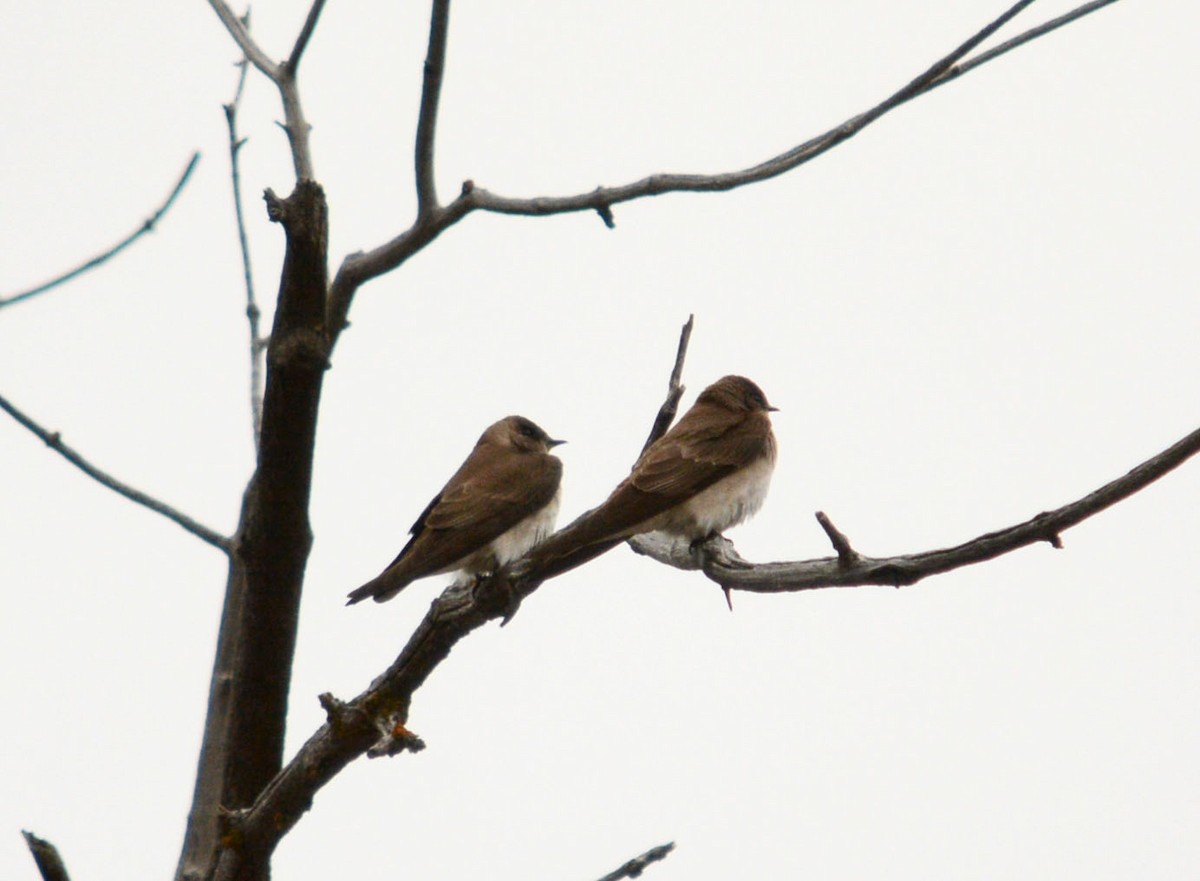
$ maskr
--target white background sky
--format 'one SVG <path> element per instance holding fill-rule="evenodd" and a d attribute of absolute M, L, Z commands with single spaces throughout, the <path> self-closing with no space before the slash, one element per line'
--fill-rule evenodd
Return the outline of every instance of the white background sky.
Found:
<path fill-rule="evenodd" d="M 342 607 L 343 595 L 390 561 L 415 516 L 494 418 L 520 411 L 566 439 L 563 523 L 602 499 L 630 466 L 661 400 L 681 323 L 696 313 L 685 401 L 725 372 L 751 375 L 775 404 L 780 461 L 765 510 L 731 535 L 750 560 L 801 559 L 831 552 L 811 513 L 824 509 L 865 554 L 909 552 L 953 544 L 1084 495 L 1197 427 L 1198 10 L 1194 3 L 1124 1 L 899 110 L 839 149 L 787 177 L 727 195 L 670 196 L 617 207 L 615 232 L 593 214 L 534 220 L 473 215 L 402 269 L 361 289 L 326 383 L 311 511 L 314 530 L 289 718 L 289 754 L 323 721 L 316 694 L 355 695 L 392 660 L 440 586 L 422 581 L 387 606 Z M 422 755 L 355 763 L 326 789 L 276 854 L 275 878 L 593 879 L 655 844 L 674 839 L 678 851 L 648 874 L 656 880 L 751 878 L 1192 878 L 1200 858 L 1198 465 L 1194 463 L 1065 535 L 1063 552 L 1040 546 L 911 587 L 736 597 L 731 616 L 714 584 L 619 550 L 539 590 L 508 629 L 491 626 L 467 639 L 415 697 L 410 724 L 430 745 Z M 229 532 L 251 464 L 244 309 L 220 105 L 232 96 L 237 52 L 206 3 L 8 4 L 0 45 L 3 292 L 39 282 L 117 239 L 155 207 L 195 148 L 204 156 L 191 184 L 157 233 L 74 285 L 0 313 L 0 391 L 116 475 Z M 448 199 L 466 177 L 506 195 L 566 194 L 662 171 L 719 171 L 754 163 L 850 116 L 894 90 L 1003 9 L 1004 2 L 461 2 L 453 8 L 437 181 Z M 166 878 L 174 871 L 193 780 L 225 572 L 222 556 L 174 526 L 88 481 L 13 422 L 0 419 L 0 665 L 6 671 L 0 743 L 0 878 L 35 878 L 20 828 L 55 841 L 77 880 Z M 333 260 L 396 235 L 413 216 L 411 153 L 428 16 L 427 3 L 330 2 L 301 70 L 317 175 L 329 195 Z M 278 277 L 283 233 L 266 222 L 258 193 L 293 184 L 274 90 L 253 75 L 243 113 L 245 187 L 257 282 L 268 304 Z M 303 3 L 256 5 L 255 32 L 273 57 L 285 54 L 303 17 Z M 1046 19 L 1070 4 L 1038 3 L 1017 24 Z"/>

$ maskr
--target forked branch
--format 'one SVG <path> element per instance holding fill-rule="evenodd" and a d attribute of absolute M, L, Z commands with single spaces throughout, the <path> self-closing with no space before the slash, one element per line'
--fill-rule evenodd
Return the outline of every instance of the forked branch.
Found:
<path fill-rule="evenodd" d="M 224 0 L 209 0 L 210 4 L 249 62 L 275 84 L 280 93 L 285 115 L 284 128 L 289 139 L 296 181 L 313 180 L 315 176 L 309 141 L 309 127 L 303 112 L 297 80 L 299 63 L 312 35 L 326 0 L 314 0 L 288 58 L 280 63 L 274 62 L 251 36 L 244 20 L 236 15 Z"/>
<path fill-rule="evenodd" d="M 529 216 L 539 216 L 595 210 L 608 227 L 613 226 L 612 206 L 636 199 L 676 192 L 714 192 L 725 191 L 775 177 L 799 167 L 849 139 L 893 109 L 1016 48 L 1116 1 L 1096 0 L 1028 30 L 990 50 L 966 57 L 1034 1 L 1020 0 L 916 78 L 874 106 L 787 151 L 748 168 L 719 174 L 656 174 L 622 185 L 596 188 L 588 192 L 558 197 L 511 197 L 492 192 L 469 181 L 464 182 L 459 196 L 445 207 L 434 207 L 432 152 L 437 92 L 429 86 L 439 84 L 445 55 L 431 52 L 435 45 L 444 50 L 444 32 L 437 31 L 447 23 L 438 14 L 447 4 L 442 0 L 434 0 L 429 57 L 437 60 L 436 77 L 432 79 L 428 59 L 418 140 L 417 184 L 420 207 L 416 221 L 410 228 L 379 247 L 347 256 L 338 271 L 330 292 L 327 322 L 332 347 L 346 324 L 354 294 L 363 283 L 395 269 L 468 214 L 477 211 Z M 424 162 L 423 145 L 429 145 L 428 162 Z"/>
<path fill-rule="evenodd" d="M 411 750 L 419 740 L 406 726 L 412 696 L 459 641 L 491 620 L 508 618 L 515 605 L 546 581 L 597 556 L 619 542 L 591 546 L 539 562 L 538 548 L 491 576 L 472 585 L 449 587 L 434 603 L 394 663 L 349 703 L 322 696 L 329 716 L 248 809 L 231 814 L 229 839 L 241 844 L 222 853 L 217 879 L 232 878 L 241 859 L 263 859 L 311 806 L 315 793 L 364 752 L 379 755 Z M 1200 429 L 1118 479 L 1075 502 L 1005 530 L 985 535 L 953 548 L 878 559 L 859 556 L 844 538 L 834 540 L 839 556 L 796 563 L 750 564 L 740 558 L 727 540 L 719 537 L 692 551 L 687 545 L 659 545 L 653 536 L 634 539 L 635 548 L 678 568 L 701 569 L 720 584 L 734 589 L 770 592 L 873 584 L 900 585 L 988 559 L 1038 541 L 1056 542 L 1059 533 L 1143 488 L 1200 451 Z M 568 525 L 555 536 L 564 537 L 574 528 Z"/>

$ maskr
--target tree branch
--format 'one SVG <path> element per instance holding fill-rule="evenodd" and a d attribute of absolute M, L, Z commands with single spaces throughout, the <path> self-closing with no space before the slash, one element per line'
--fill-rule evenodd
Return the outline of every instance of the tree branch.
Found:
<path fill-rule="evenodd" d="M 302 56 L 310 40 L 325 4 L 325 0 L 314 0 L 304 23 L 293 46 L 292 51 L 284 65 L 294 76 Z"/>
<path fill-rule="evenodd" d="M 31 853 L 43 881 L 69 881 L 69 876 L 62 860 L 55 846 L 50 842 L 40 838 L 30 832 L 22 830 L 22 834 Z"/>
<path fill-rule="evenodd" d="M 1082 498 L 1054 510 L 1037 515 L 1021 523 L 979 537 L 950 548 L 882 558 L 867 557 L 855 551 L 822 511 L 816 517 L 830 537 L 838 556 L 804 561 L 752 564 L 741 558 L 731 542 L 720 535 L 693 549 L 657 534 L 638 536 L 630 542 L 634 550 L 673 567 L 690 570 L 699 569 L 725 589 L 767 593 L 790 592 L 821 588 L 872 585 L 909 586 L 927 577 L 985 561 L 1043 540 L 1060 549 L 1060 533 L 1139 491 L 1200 452 L 1200 428 L 1162 452 Z"/>
<path fill-rule="evenodd" d="M 237 16 L 223 0 L 209 0 L 210 5 L 214 10 L 247 59 L 273 82 L 278 83 L 280 65 L 271 60 L 251 37 L 243 20 Z"/>
<path fill-rule="evenodd" d="M 395 662 L 362 693 L 346 704 L 327 695 L 321 697 L 329 720 L 315 732 L 247 810 L 230 813 L 227 840 L 239 843 L 223 852 L 216 878 L 233 878 L 242 860 L 263 860 L 311 806 L 315 793 L 362 753 L 390 755 L 424 746 L 406 726 L 412 696 L 460 640 L 493 619 L 510 617 L 516 605 L 546 581 L 576 567 L 621 542 L 570 548 L 570 534 L 590 515 L 586 513 L 552 537 L 559 549 L 547 556 L 541 553 L 551 540 L 534 547 L 525 557 L 470 585 L 451 585 L 436 599 Z M 779 592 L 825 587 L 877 584 L 911 584 L 928 576 L 992 558 L 1037 541 L 1058 542 L 1058 533 L 1147 486 L 1200 450 L 1199 429 L 1159 455 L 1079 501 L 951 549 L 877 559 L 858 556 L 844 536 L 833 539 L 839 557 L 796 563 L 753 565 L 739 557 L 730 542 L 720 536 L 693 550 L 683 543 L 665 544 L 656 536 L 640 536 L 630 541 L 635 550 L 682 569 L 700 569 L 724 587 L 759 592 Z"/>
<path fill-rule="evenodd" d="M 1021 0 L 915 79 L 872 108 L 787 151 L 754 166 L 742 170 L 717 174 L 655 174 L 631 183 L 568 196 L 515 198 L 493 193 L 468 180 L 463 183 L 460 195 L 451 204 L 422 213 L 408 230 L 372 250 L 349 255 L 338 270 L 330 292 L 327 324 L 331 348 L 346 325 L 353 298 L 361 284 L 396 269 L 469 213 L 481 211 L 528 216 L 539 216 L 595 210 L 609 227 L 613 225 L 611 206 L 622 202 L 674 192 L 712 192 L 725 191 L 778 176 L 813 159 L 850 138 L 894 108 L 1015 48 L 1117 0 L 1087 3 L 1058 18 L 1031 29 L 996 48 L 967 61 L 961 59 L 1034 1 Z"/>
<path fill-rule="evenodd" d="M 112 258 L 146 234 L 153 231 L 158 222 L 171 207 L 188 181 L 200 158 L 199 152 L 194 152 L 183 172 L 165 201 L 156 211 L 142 222 L 134 232 L 107 250 L 87 260 L 75 268 L 55 278 L 29 289 L 7 297 L 0 297 L 0 308 L 26 300 L 67 282 Z"/>
<path fill-rule="evenodd" d="M 310 127 L 304 117 L 296 76 L 301 55 L 306 48 L 324 5 L 324 0 L 315 0 L 293 46 L 292 54 L 282 63 L 274 63 L 251 37 L 243 20 L 236 16 L 223 0 L 209 0 L 210 4 L 247 59 L 276 85 L 280 93 L 285 115 L 284 129 L 289 139 L 295 174 L 298 182 L 315 179 L 309 141 Z"/>
<path fill-rule="evenodd" d="M 651 863 L 664 860 L 675 847 L 673 841 L 655 847 L 627 862 L 616 870 L 602 877 L 599 881 L 622 881 L 622 879 L 637 879 Z"/>
<path fill-rule="evenodd" d="M 449 21 L 449 0 L 433 0 L 428 45 L 423 75 L 423 83 L 416 137 L 415 156 L 416 186 L 418 201 L 418 216 L 427 216 L 438 207 L 434 166 L 434 146 L 438 107 L 445 66 L 445 58 Z"/>
<path fill-rule="evenodd" d="M 1030 29 L 952 68 L 934 84 L 933 89 L 952 80 L 978 66 L 988 62 L 1020 46 L 1113 3 L 1118 0 L 1093 0 L 1065 13 L 1038 26 Z"/>
<path fill-rule="evenodd" d="M 686 388 L 681 383 L 682 371 L 694 323 L 694 315 L 690 315 L 681 332 L 674 365 L 669 379 L 667 396 L 657 415 L 654 423 L 642 449 L 643 453 L 657 440 L 663 436 L 675 419 L 679 403 Z"/>
<path fill-rule="evenodd" d="M 624 185 L 599 188 L 572 196 L 519 198 L 502 196 L 472 184 L 469 192 L 460 197 L 469 201 L 470 209 L 527 216 L 541 216 L 590 210 L 610 212 L 613 205 L 634 199 L 676 192 L 716 192 L 728 190 L 776 177 L 812 160 L 852 137 L 893 109 L 1007 52 L 1116 1 L 1108 0 L 1087 3 L 1055 19 L 1033 28 L 974 58 L 959 63 L 965 56 L 1034 1 L 1021 0 L 915 79 L 876 105 L 796 147 L 751 167 L 731 172 L 710 175 L 692 174 L 658 174 Z"/>
<path fill-rule="evenodd" d="M 203 525 L 170 506 L 120 481 L 88 462 L 77 452 L 63 442 L 59 432 L 52 432 L 44 428 L 18 409 L 4 397 L 0 395 L 0 408 L 67 460 L 96 481 L 130 500 L 171 520 L 200 539 L 228 554 L 232 548 L 230 539 Z"/>
<path fill-rule="evenodd" d="M 240 65 L 240 70 L 234 99 L 223 107 L 227 123 L 231 179 L 237 232 L 247 298 L 246 314 L 249 326 L 250 382 L 250 401 L 254 444 L 257 452 L 261 433 L 263 373 L 262 357 L 265 349 L 260 333 L 261 310 L 257 304 L 243 206 L 240 176 L 240 151 L 246 140 L 237 137 L 237 117 L 248 71 L 248 61 L 244 58 Z M 248 14 L 243 24 L 248 26 Z"/>

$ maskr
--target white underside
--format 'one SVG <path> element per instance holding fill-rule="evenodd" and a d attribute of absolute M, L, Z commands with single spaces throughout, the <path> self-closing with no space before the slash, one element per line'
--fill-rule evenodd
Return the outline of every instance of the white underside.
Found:
<path fill-rule="evenodd" d="M 492 570 L 519 558 L 527 551 L 553 532 L 560 504 L 561 487 L 550 502 L 540 510 L 527 517 L 496 538 L 486 547 L 446 568 L 442 572 L 462 571 L 469 575 Z"/>
<path fill-rule="evenodd" d="M 764 456 L 749 466 L 719 481 L 682 504 L 638 526 L 636 533 L 661 531 L 693 541 L 737 525 L 755 514 L 761 507 L 766 497 L 774 467 L 773 457 Z"/>

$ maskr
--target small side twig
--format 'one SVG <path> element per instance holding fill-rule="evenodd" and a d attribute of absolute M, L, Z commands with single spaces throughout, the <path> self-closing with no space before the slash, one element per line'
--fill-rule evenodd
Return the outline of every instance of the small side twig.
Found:
<path fill-rule="evenodd" d="M 667 396 L 656 417 L 649 435 L 642 449 L 643 453 L 669 429 L 677 413 L 679 403 L 686 389 L 681 382 L 683 366 L 694 324 L 694 315 L 689 315 L 687 322 L 682 327 L 674 365 L 669 380 Z"/>
<path fill-rule="evenodd" d="M 818 522 L 829 538 L 838 556 L 839 565 L 845 567 L 851 566 L 859 559 L 859 555 L 854 550 L 846 536 L 836 528 L 828 516 L 822 511 L 817 511 L 815 516 Z"/>
<path fill-rule="evenodd" d="M 22 834 L 35 862 L 43 881 L 69 881 L 69 876 L 59 853 L 54 845 L 28 831 L 23 830 Z"/>
<path fill-rule="evenodd" d="M 154 230 L 158 222 L 172 206 L 190 178 L 200 158 L 199 151 L 193 153 L 187 165 L 167 198 L 157 210 L 143 221 L 135 230 L 115 245 L 103 252 L 87 260 L 78 266 L 48 281 L 29 289 L 7 297 L 0 297 L 0 308 L 24 301 L 59 286 L 104 263 L 124 250 L 146 234 Z"/>
<path fill-rule="evenodd" d="M 665 859 L 675 848 L 674 842 L 669 842 L 650 849 L 646 852 L 628 861 L 616 870 L 602 877 L 598 881 L 621 881 L 621 879 L 637 879 L 650 864 Z"/>
<path fill-rule="evenodd" d="M 5 398 L 0 395 L 0 409 L 6 412 L 55 451 L 97 482 L 130 500 L 171 520 L 197 537 L 227 554 L 231 552 L 232 544 L 230 539 L 205 526 L 174 508 L 118 480 L 90 463 L 81 455 L 63 442 L 60 433 L 47 430 L 18 409 Z"/>
<path fill-rule="evenodd" d="M 433 0 L 428 45 L 424 67 L 422 92 L 418 119 L 415 150 L 415 168 L 418 203 L 418 215 L 424 217 L 430 216 L 438 206 L 434 167 L 434 145 L 441 88 L 443 82 L 449 23 L 449 0 Z"/>
<path fill-rule="evenodd" d="M 310 40 L 325 4 L 325 0 L 315 0 L 310 8 L 305 21 L 294 43 L 293 48 L 284 65 L 294 75 Z"/>
<path fill-rule="evenodd" d="M 261 340 L 260 327 L 261 310 L 257 304 L 244 214 L 240 174 L 240 152 L 246 140 L 238 137 L 237 116 L 244 91 L 249 64 L 248 59 L 243 58 L 234 97 L 223 109 L 227 122 L 232 191 L 237 232 L 242 261 L 244 281 L 247 299 L 246 312 L 249 326 L 250 384 L 250 401 L 254 444 L 257 451 L 261 432 L 262 415 L 263 357 L 264 347 Z M 249 12 L 242 20 L 243 27 L 249 27 Z"/>
<path fill-rule="evenodd" d="M 274 83 L 279 90 L 285 114 L 284 128 L 290 142 L 294 171 L 298 181 L 314 180 L 315 175 L 309 140 L 310 127 L 304 117 L 296 75 L 301 57 L 308 44 L 326 0 L 314 0 L 289 57 L 282 63 L 275 63 L 250 35 L 244 20 L 236 15 L 224 0 L 209 0 L 210 5 L 244 54 L 245 58 Z"/>
<path fill-rule="evenodd" d="M 1118 0 L 1093 0 L 1044 23 L 1029 29 L 1014 37 L 998 45 L 952 67 L 932 86 L 935 88 L 952 80 L 978 66 L 988 62 L 1024 44 L 1049 33 L 1117 1 Z"/>

